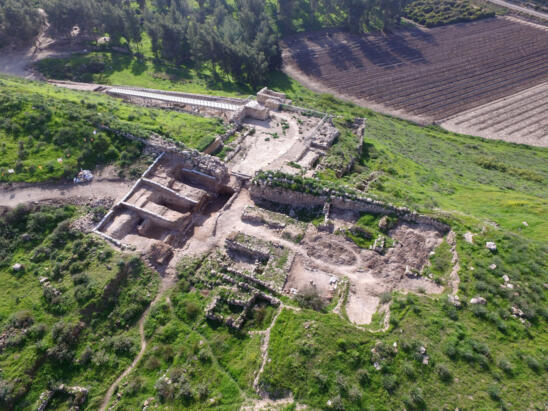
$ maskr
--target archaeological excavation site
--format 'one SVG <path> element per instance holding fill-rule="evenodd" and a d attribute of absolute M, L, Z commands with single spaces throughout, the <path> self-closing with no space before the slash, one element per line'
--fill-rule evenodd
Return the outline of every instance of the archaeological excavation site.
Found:
<path fill-rule="evenodd" d="M 0 410 L 149 411 L 548 410 L 548 7 L 545 0 L 290 0 L 0 0 Z"/>
<path fill-rule="evenodd" d="M 210 302 L 205 313 L 208 319 L 240 330 L 248 314 L 257 303 L 278 307 L 284 298 L 297 299 L 314 294 L 325 306 L 336 300 L 335 313 L 344 313 L 354 325 L 369 325 L 375 312 L 388 309 L 381 297 L 394 291 L 439 294 L 445 288 L 427 273 L 430 258 L 449 232 L 449 227 L 431 218 L 366 197 L 360 192 L 319 182 L 314 175 L 325 167 L 324 156 L 341 135 L 330 115 L 293 106 L 283 94 L 264 89 L 259 92 L 256 100 L 242 101 L 210 98 L 198 101 L 199 96 L 178 96 L 174 93 L 155 94 L 151 91 L 101 88 L 101 90 L 142 105 L 152 104 L 210 115 L 220 115 L 230 120 L 231 131 L 216 139 L 206 154 L 174 147 L 155 147 L 157 157 L 135 184 L 95 227 L 94 232 L 122 250 L 135 250 L 141 253 L 151 265 L 165 275 L 181 269 L 178 265 L 197 264 L 188 277 L 190 282 L 207 294 Z M 355 151 L 358 158 L 361 153 L 366 119 L 355 119 L 352 130 L 361 142 Z M 213 155 L 222 150 L 227 153 L 223 160 Z"/>

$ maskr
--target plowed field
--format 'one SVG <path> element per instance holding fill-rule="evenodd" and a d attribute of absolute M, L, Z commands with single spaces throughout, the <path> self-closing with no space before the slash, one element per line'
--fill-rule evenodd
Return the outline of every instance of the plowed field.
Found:
<path fill-rule="evenodd" d="M 516 19 L 504 18 L 494 18 L 475 22 L 458 24 L 430 29 L 407 28 L 388 34 L 356 35 L 333 31 L 327 31 L 305 34 L 286 39 L 283 44 L 284 67 L 287 72 L 312 87 L 342 96 L 368 107 L 423 123 L 440 122 L 457 114 L 515 94 L 548 81 L 548 30 L 539 26 L 523 23 Z M 538 116 L 547 115 L 541 111 Z"/>

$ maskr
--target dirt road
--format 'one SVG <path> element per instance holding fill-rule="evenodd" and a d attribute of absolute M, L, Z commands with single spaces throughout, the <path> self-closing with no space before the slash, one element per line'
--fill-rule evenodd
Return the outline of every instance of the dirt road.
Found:
<path fill-rule="evenodd" d="M 20 204 L 30 202 L 37 202 L 51 200 L 61 200 L 75 198 L 95 199 L 100 198 L 111 198 L 117 201 L 122 198 L 132 185 L 132 182 L 121 181 L 99 180 L 84 184 L 63 183 L 41 184 L 32 185 L 8 189 L 5 187 L 0 187 L 0 206 L 15 207 Z"/>
<path fill-rule="evenodd" d="M 42 80 L 43 78 L 40 74 L 32 70 L 31 65 L 45 58 L 56 57 L 66 57 L 78 52 L 84 52 L 79 48 L 74 46 L 70 46 L 59 49 L 55 48 L 55 40 L 48 36 L 48 30 L 50 26 L 44 10 L 39 9 L 44 18 L 44 23 L 40 33 L 33 44 L 17 50 L 3 51 L 0 55 L 0 73 L 8 74 L 34 80 Z"/>
<path fill-rule="evenodd" d="M 544 13 L 525 7 L 520 6 L 512 3 L 507 2 L 503 0 L 487 0 L 490 2 L 507 8 L 513 10 L 535 17 L 543 19 L 548 21 L 548 14 Z"/>

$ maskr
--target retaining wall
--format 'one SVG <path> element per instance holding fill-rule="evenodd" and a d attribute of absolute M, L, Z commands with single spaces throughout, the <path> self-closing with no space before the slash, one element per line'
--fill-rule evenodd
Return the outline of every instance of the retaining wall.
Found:
<path fill-rule="evenodd" d="M 290 190 L 285 188 L 271 186 L 265 183 L 258 182 L 254 182 L 250 189 L 251 198 L 255 201 L 266 200 L 271 202 L 289 205 L 296 208 L 322 206 L 327 202 L 331 203 L 331 207 L 337 208 L 343 210 L 381 215 L 395 215 L 402 220 L 413 223 L 425 224 L 433 227 L 442 232 L 448 232 L 451 228 L 446 224 L 428 216 L 421 215 L 404 207 L 399 207 L 369 198 L 363 198 L 353 199 L 342 196 L 332 196 L 328 194 L 319 196 Z"/>

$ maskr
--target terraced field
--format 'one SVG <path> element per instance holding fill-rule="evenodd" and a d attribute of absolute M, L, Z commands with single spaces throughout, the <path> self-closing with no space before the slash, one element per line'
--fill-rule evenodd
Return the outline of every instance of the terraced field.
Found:
<path fill-rule="evenodd" d="M 285 70 L 291 75 L 315 88 L 345 97 L 370 108 L 423 123 L 441 122 L 460 113 L 512 95 L 544 83 L 548 80 L 548 29 L 509 18 L 494 18 L 471 23 L 464 23 L 430 29 L 407 28 L 388 35 L 378 34 L 361 36 L 332 31 L 325 31 L 302 35 L 286 39 L 283 54 Z M 519 134 L 510 134 L 511 141 L 519 141 Z M 497 126 L 494 138 L 500 138 L 499 131 Z M 540 109 L 539 116 L 544 115 Z"/>

